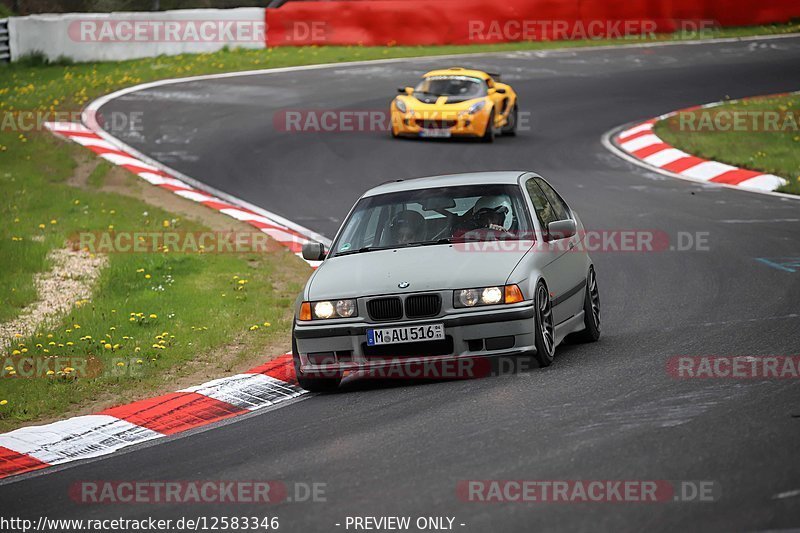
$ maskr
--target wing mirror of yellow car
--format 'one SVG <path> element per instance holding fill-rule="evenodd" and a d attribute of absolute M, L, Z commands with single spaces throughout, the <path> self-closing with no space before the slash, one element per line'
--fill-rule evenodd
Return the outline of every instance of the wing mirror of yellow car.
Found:
<path fill-rule="evenodd" d="M 410 87 L 402 87 L 398 88 L 398 93 L 403 94 L 412 95 L 414 91 L 414 88 Z"/>

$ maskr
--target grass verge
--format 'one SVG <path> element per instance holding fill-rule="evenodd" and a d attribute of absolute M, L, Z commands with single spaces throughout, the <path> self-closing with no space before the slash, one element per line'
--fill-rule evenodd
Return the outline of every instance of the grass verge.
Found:
<path fill-rule="evenodd" d="M 182 254 L 163 252 L 112 255 L 93 293 L 77 301 L 70 313 L 51 324 L 41 324 L 32 335 L 10 339 L 0 374 L 0 433 L 25 424 L 89 412 L 110 404 L 132 400 L 233 371 L 286 349 L 293 297 L 301 288 L 308 270 L 295 256 L 277 248 L 262 254 Z M 133 232 L 167 228 L 180 231 L 250 231 L 249 227 L 145 184 L 133 176 L 88 156 L 84 149 L 55 139 L 52 135 L 18 120 L 25 113 L 57 119 L 56 113 L 78 112 L 89 100 L 122 88 L 157 79 L 287 66 L 389 58 L 641 43 L 639 39 L 601 41 L 533 42 L 486 45 L 427 47 L 308 47 L 259 50 L 225 50 L 210 54 L 168 56 L 123 62 L 50 64 L 38 56 L 0 68 L 0 248 L 0 298 L 0 323 L 12 319 L 37 298 L 33 277 L 51 268 L 47 253 L 64 245 L 76 232 Z M 722 30 L 702 37 L 737 37 L 800 32 L 800 24 Z M 56 356 L 86 360 L 90 367 L 84 376 L 78 371 L 46 374 Z M 23 378 L 19 360 L 28 357 L 42 365 L 35 377 Z M 693 35 L 658 35 L 654 40 L 666 42 L 698 37 Z"/>
<path fill-rule="evenodd" d="M 655 133 L 666 142 L 688 153 L 744 168 L 773 174 L 786 178 L 787 184 L 779 188 L 779 192 L 800 194 L 800 94 L 758 97 L 734 101 L 711 108 L 685 111 L 655 124 Z M 774 125 L 769 124 L 774 118 Z"/>

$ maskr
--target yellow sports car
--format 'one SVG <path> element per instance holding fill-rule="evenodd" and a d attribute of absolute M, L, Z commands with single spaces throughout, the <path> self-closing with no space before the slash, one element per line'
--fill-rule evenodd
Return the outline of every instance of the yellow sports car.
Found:
<path fill-rule="evenodd" d="M 436 70 L 426 73 L 416 88 L 406 87 L 397 90 L 402 94 L 396 97 L 391 105 L 391 124 L 393 136 L 431 137 L 436 138 L 463 137 L 478 137 L 487 142 L 492 142 L 496 134 L 516 135 L 518 116 L 517 95 L 509 85 L 500 82 L 499 75 L 471 69 L 454 67 L 448 69 Z"/>

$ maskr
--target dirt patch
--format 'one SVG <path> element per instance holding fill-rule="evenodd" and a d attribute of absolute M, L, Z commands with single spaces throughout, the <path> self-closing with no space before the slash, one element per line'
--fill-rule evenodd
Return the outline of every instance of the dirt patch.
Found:
<path fill-rule="evenodd" d="M 54 250 L 47 256 L 54 267 L 48 271 L 35 274 L 34 281 L 38 296 L 37 301 L 30 305 L 15 319 L 0 325 L 0 346 L 8 346 L 16 335 L 28 336 L 35 332 L 38 327 L 68 312 L 77 300 L 90 299 L 93 284 L 108 261 L 107 257 L 65 248 Z"/>

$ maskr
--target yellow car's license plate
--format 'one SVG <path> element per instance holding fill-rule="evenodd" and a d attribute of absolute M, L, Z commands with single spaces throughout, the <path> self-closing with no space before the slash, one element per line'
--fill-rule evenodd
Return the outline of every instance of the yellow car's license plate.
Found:
<path fill-rule="evenodd" d="M 448 129 L 423 129 L 419 132 L 421 137 L 439 138 L 447 138 L 451 137 L 451 131 Z"/>

